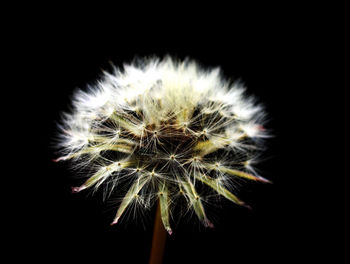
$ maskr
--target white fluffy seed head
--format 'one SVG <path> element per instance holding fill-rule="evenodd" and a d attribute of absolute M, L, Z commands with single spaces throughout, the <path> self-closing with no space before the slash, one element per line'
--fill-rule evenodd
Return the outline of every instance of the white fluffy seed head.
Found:
<path fill-rule="evenodd" d="M 79 191 L 87 188 L 103 186 L 107 189 L 120 191 L 119 184 L 128 187 L 113 223 L 117 222 L 126 208 L 132 204 L 149 207 L 152 201 L 159 199 L 164 227 L 171 233 L 169 216 L 177 198 L 183 200 L 205 225 L 212 226 L 206 215 L 203 204 L 205 198 L 205 190 L 214 192 L 240 205 L 245 205 L 227 188 L 239 178 L 267 182 L 264 178 L 253 174 L 252 161 L 262 145 L 261 139 L 268 135 L 263 127 L 265 116 L 263 109 L 254 99 L 245 95 L 245 88 L 239 83 L 230 83 L 222 78 L 219 69 L 203 70 L 193 60 L 175 61 L 169 56 L 162 60 L 155 58 L 142 60 L 137 63 L 124 66 L 124 70 L 115 69 L 113 73 L 106 73 L 96 86 L 88 88 L 86 92 L 78 90 L 73 101 L 74 110 L 69 114 L 65 114 L 61 127 L 61 137 L 60 146 L 64 155 L 57 160 L 73 159 L 76 166 L 83 164 L 95 169 L 92 174 L 80 187 L 74 187 L 73 191 Z M 196 192 L 201 188 L 201 193 Z"/>

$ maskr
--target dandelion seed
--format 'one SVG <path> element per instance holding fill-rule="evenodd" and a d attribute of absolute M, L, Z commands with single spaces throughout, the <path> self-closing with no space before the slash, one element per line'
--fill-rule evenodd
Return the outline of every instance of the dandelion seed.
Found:
<path fill-rule="evenodd" d="M 218 69 L 205 71 L 192 61 L 177 62 L 168 57 L 162 60 L 156 59 L 148 59 L 139 64 L 132 64 L 124 67 L 124 71 L 116 70 L 113 74 L 107 73 L 95 88 L 90 87 L 87 92 L 79 91 L 74 97 L 72 114 L 65 114 L 61 127 L 60 144 L 62 156 L 55 161 L 71 160 L 78 167 L 89 167 L 95 170 L 80 186 L 71 188 L 74 193 L 87 189 L 111 186 L 119 192 L 122 188 L 114 188 L 120 180 L 129 188 L 125 193 L 112 224 L 116 224 L 131 205 L 135 203 L 147 209 L 151 203 L 159 199 L 160 216 L 165 229 L 171 234 L 171 212 L 174 207 L 184 205 L 176 203 L 175 197 L 184 197 L 188 206 L 205 226 L 212 227 L 205 209 L 205 191 L 213 190 L 218 196 L 222 196 L 236 204 L 248 207 L 227 187 L 239 178 L 255 181 L 270 182 L 257 174 L 252 165 L 256 163 L 256 153 L 260 151 L 263 139 L 269 135 L 263 126 L 265 114 L 262 107 L 252 98 L 245 95 L 245 88 L 237 83 L 231 84 L 222 78 Z"/>

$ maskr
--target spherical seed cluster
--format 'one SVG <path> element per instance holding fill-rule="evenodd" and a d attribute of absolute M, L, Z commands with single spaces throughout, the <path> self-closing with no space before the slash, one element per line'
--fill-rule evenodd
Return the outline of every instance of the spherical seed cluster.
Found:
<path fill-rule="evenodd" d="M 134 203 L 147 208 L 159 199 L 163 224 L 167 231 L 171 233 L 169 215 L 178 198 L 182 198 L 198 217 L 207 227 L 212 225 L 206 215 L 203 203 L 206 191 L 226 198 L 239 205 L 246 205 L 232 193 L 232 183 L 240 179 L 269 182 L 256 174 L 252 166 L 256 162 L 256 158 L 261 145 L 261 139 L 268 135 L 263 127 L 264 115 L 262 107 L 252 98 L 244 95 L 245 89 L 237 83 L 229 83 L 221 78 L 219 69 L 205 71 L 192 61 L 177 62 L 168 57 L 162 60 L 156 59 L 145 59 L 140 62 L 124 66 L 124 70 L 115 69 L 113 74 L 105 73 L 104 78 L 86 92 L 80 91 L 76 93 L 73 104 L 74 108 L 72 113 L 64 115 L 60 144 L 63 155 L 56 161 L 72 159 L 77 167 L 89 167 L 93 172 L 81 186 L 72 188 L 74 193 L 92 187 L 97 188 L 102 186 L 110 193 L 114 191 L 120 192 L 128 186 L 112 224 L 116 223 L 126 209 Z"/>

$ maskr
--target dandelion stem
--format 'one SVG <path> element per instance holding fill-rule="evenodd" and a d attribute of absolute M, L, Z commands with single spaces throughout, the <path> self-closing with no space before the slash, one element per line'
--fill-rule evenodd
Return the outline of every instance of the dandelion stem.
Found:
<path fill-rule="evenodd" d="M 167 234 L 161 219 L 161 212 L 160 203 L 158 200 L 156 214 L 155 218 L 153 235 L 151 251 L 150 255 L 149 264 L 161 264 L 163 259 L 164 252 L 166 239 Z"/>

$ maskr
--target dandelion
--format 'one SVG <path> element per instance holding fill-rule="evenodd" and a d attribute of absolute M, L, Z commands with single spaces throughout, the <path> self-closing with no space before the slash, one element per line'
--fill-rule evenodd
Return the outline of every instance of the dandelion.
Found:
<path fill-rule="evenodd" d="M 223 197 L 238 205 L 249 207 L 235 195 L 233 191 L 236 181 L 243 180 L 270 182 L 258 175 L 253 167 L 262 148 L 262 140 L 268 136 L 267 131 L 263 128 L 265 117 L 263 107 L 257 103 L 255 99 L 246 95 L 244 87 L 239 83 L 232 83 L 223 79 L 219 69 L 204 70 L 191 60 L 175 61 L 169 56 L 161 60 L 156 58 L 145 59 L 125 66 L 123 70 L 115 68 L 113 73 L 105 73 L 101 80 L 87 91 L 79 91 L 75 94 L 72 113 L 65 114 L 60 128 L 60 144 L 62 156 L 56 161 L 71 160 L 76 168 L 87 169 L 90 174 L 82 185 L 72 188 L 73 193 L 89 189 L 103 188 L 107 198 L 113 192 L 124 194 L 112 224 L 116 224 L 123 216 L 127 209 L 136 205 L 149 209 L 155 201 L 159 201 L 160 217 L 167 232 L 172 234 L 171 221 L 172 210 L 176 206 L 184 206 L 185 210 L 191 210 L 206 227 L 213 226 L 207 215 L 205 208 L 208 197 Z"/>

